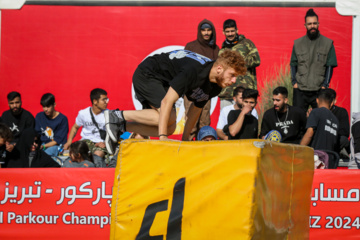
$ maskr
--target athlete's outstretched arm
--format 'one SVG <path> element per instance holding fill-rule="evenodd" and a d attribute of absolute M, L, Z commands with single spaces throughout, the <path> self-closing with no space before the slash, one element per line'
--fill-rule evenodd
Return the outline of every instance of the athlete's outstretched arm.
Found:
<path fill-rule="evenodd" d="M 165 96 L 161 102 L 159 120 L 159 133 L 159 139 L 161 140 L 165 140 L 167 139 L 167 135 L 172 134 L 167 132 L 168 128 L 170 115 L 174 104 L 179 98 L 179 96 L 175 90 L 171 87 L 170 87 L 167 92 Z"/>
<path fill-rule="evenodd" d="M 190 139 L 189 138 L 191 131 L 195 125 L 195 124 L 199 118 L 202 108 L 199 108 L 194 105 L 194 103 L 191 103 L 189 110 L 187 114 L 187 119 L 185 125 L 183 134 L 182 139 L 182 141 L 186 141 Z"/>

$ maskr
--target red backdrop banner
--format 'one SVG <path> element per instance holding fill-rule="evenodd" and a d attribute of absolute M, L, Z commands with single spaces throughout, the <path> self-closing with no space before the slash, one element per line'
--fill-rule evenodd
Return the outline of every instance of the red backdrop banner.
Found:
<path fill-rule="evenodd" d="M 76 169 L 7 169 L 2 171 L 0 183 L 0 239 L 108 239 L 110 231 L 110 216 L 113 180 L 114 170 L 104 169 L 88 169 L 84 170 Z"/>
<path fill-rule="evenodd" d="M 317 170 L 314 177 L 312 194 L 311 199 L 312 205 L 310 214 L 310 239 L 360 239 L 360 235 L 359 231 L 360 227 L 360 210 L 359 206 L 360 202 L 360 189 L 356 179 L 360 178 L 360 172 L 355 170 Z"/>
<path fill-rule="evenodd" d="M 222 26 L 224 20 L 231 18 L 237 21 L 239 32 L 254 42 L 260 52 L 261 64 L 257 70 L 259 88 L 263 86 L 269 77 L 278 74 L 277 70 L 282 65 L 288 66 L 294 40 L 305 35 L 304 18 L 307 8 L 275 7 L 127 7 L 113 6 L 97 7 L 25 5 L 21 10 L 1 10 L 1 53 L 0 76 L 2 86 L 0 90 L 0 112 L 8 109 L 6 98 L 7 92 L 18 91 L 22 94 L 24 108 L 35 114 L 41 111 L 40 98 L 45 92 L 51 92 L 56 96 L 57 109 L 68 117 L 70 126 L 74 123 L 78 111 L 90 105 L 89 91 L 97 86 L 107 90 L 110 99 L 109 108 L 134 109 L 131 91 L 132 75 L 138 64 L 153 51 L 168 46 L 184 46 L 188 42 L 196 39 L 198 23 L 205 18 L 213 21 L 217 34 L 217 43 L 220 47 L 223 41 Z M 350 110 L 351 45 L 352 23 L 351 17 L 340 16 L 334 8 L 320 7 L 314 9 L 319 16 L 320 32 L 334 41 L 338 62 L 338 66 L 334 71 L 331 87 L 338 91 L 338 104 Z M 216 126 L 219 110 L 217 106 L 212 116 L 212 126 Z"/>

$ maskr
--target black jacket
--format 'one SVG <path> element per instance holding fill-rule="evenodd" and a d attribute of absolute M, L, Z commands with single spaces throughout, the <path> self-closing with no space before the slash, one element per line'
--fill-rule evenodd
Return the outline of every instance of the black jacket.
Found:
<path fill-rule="evenodd" d="M 60 167 L 60 165 L 56 162 L 48 155 L 44 151 L 40 149 L 40 145 L 36 148 L 35 153 L 30 166 L 29 165 L 29 156 L 31 151 L 31 147 L 33 144 L 36 137 L 39 139 L 41 138 L 37 134 L 33 128 L 28 128 L 23 131 L 18 142 L 15 147 L 11 153 L 7 152 L 5 163 L 5 167 L 12 168 L 27 168 L 31 167 L 31 168 L 54 167 Z"/>

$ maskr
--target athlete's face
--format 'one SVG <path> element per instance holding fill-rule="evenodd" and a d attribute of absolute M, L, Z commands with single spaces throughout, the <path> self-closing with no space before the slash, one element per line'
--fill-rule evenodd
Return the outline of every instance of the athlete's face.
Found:
<path fill-rule="evenodd" d="M 223 88 L 224 88 L 233 84 L 236 82 L 236 73 L 234 69 L 230 67 L 227 67 L 225 70 L 223 67 L 219 67 L 221 68 L 218 68 L 218 76 L 216 77 L 216 81 L 219 86 Z"/>
<path fill-rule="evenodd" d="M 210 28 L 203 28 L 205 29 L 201 29 L 201 33 L 203 38 L 205 41 L 209 41 L 211 39 L 212 33 L 212 29 Z"/>
<path fill-rule="evenodd" d="M 237 29 L 234 27 L 229 27 L 231 28 L 225 28 L 227 29 L 223 30 L 223 33 L 228 41 L 233 41 L 235 38 L 237 33 Z"/>
<path fill-rule="evenodd" d="M 107 109 L 107 105 L 109 101 L 108 97 L 106 96 L 108 95 L 100 95 L 100 98 L 98 100 L 94 100 L 94 105 L 100 109 L 101 110 L 105 110 Z"/>
<path fill-rule="evenodd" d="M 4 138 L 0 137 L 0 146 L 3 146 L 5 143 L 6 142 Z"/>
<path fill-rule="evenodd" d="M 273 95 L 273 99 L 274 109 L 278 112 L 285 112 L 287 101 L 288 103 L 288 99 L 281 94 L 276 94 L 278 95 Z"/>
<path fill-rule="evenodd" d="M 52 117 L 55 111 L 55 108 L 54 110 L 55 105 L 52 105 L 48 106 L 43 106 L 43 110 L 46 116 L 48 117 Z"/>
<path fill-rule="evenodd" d="M 20 114 L 21 111 L 21 107 L 22 103 L 20 97 L 16 97 L 12 100 L 8 101 L 8 104 L 11 111 L 14 115 L 16 115 Z"/>

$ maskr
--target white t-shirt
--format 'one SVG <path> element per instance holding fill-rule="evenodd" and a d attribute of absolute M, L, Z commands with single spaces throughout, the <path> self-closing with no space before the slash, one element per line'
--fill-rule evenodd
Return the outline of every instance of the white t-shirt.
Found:
<path fill-rule="evenodd" d="M 81 136 L 82 140 L 85 139 L 91 140 L 91 141 L 96 143 L 99 142 L 103 142 L 105 141 L 101 139 L 99 131 L 94 124 L 91 117 L 89 109 L 91 109 L 91 107 L 87 108 L 79 111 L 79 112 L 76 118 L 76 124 L 81 127 L 82 127 Z M 103 130 L 105 130 L 105 124 L 104 111 L 101 112 L 101 113 L 97 115 L 93 113 L 94 118 L 97 123 L 99 128 Z"/>
<path fill-rule="evenodd" d="M 228 120 L 227 122 L 228 115 L 231 110 L 235 110 L 234 105 L 230 105 L 225 107 L 221 110 L 219 117 L 216 129 L 223 129 L 226 124 L 227 126 Z M 258 115 L 256 109 L 254 108 L 251 113 L 252 115 L 258 119 Z"/>

